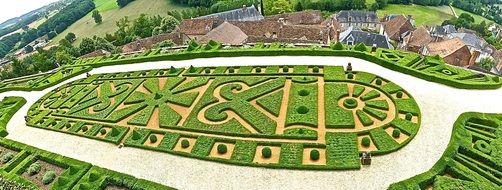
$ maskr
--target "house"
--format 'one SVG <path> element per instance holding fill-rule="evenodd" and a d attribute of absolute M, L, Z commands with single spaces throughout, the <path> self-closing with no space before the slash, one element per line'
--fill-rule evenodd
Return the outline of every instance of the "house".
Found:
<path fill-rule="evenodd" d="M 453 38 L 458 38 L 462 40 L 469 48 L 469 49 L 472 53 L 475 52 L 479 52 L 480 56 L 476 59 L 476 62 L 478 62 L 483 58 L 491 58 L 491 55 L 497 50 L 493 46 L 489 44 L 483 39 L 471 33 L 460 33 L 456 32 L 458 33 L 452 33 L 448 35 L 448 38 L 452 39 Z"/>
<path fill-rule="evenodd" d="M 349 45 L 355 45 L 360 43 L 364 43 L 367 46 L 372 46 L 382 48 L 392 49 L 393 47 L 390 43 L 388 38 L 384 35 L 371 33 L 359 30 L 356 30 L 351 27 L 349 29 L 341 33 L 339 39 L 340 42 Z"/>
<path fill-rule="evenodd" d="M 177 32 L 173 32 L 175 33 L 163 34 L 162 34 L 142 39 L 137 40 L 127 44 L 122 47 L 122 52 L 125 53 L 139 51 L 146 49 L 150 49 L 154 47 L 156 44 L 164 41 L 169 40 L 173 41 L 174 43 L 178 45 L 182 45 L 184 43 L 183 39 L 188 37 L 184 37 L 184 34 Z"/>
<path fill-rule="evenodd" d="M 386 22 L 383 23 L 384 33 L 386 35 L 392 40 L 399 42 L 403 41 L 402 40 L 402 35 L 407 32 L 414 30 L 414 27 L 412 23 L 412 19 L 403 15 L 397 15 L 391 19 Z"/>
<path fill-rule="evenodd" d="M 463 67 L 467 67 L 473 65 L 476 58 L 477 57 L 472 55 L 468 47 L 461 39 L 457 38 L 453 38 L 439 42 L 430 43 L 423 49 L 422 54 L 427 55 L 433 56 L 438 55 L 443 58 L 445 62 L 449 64 Z"/>
<path fill-rule="evenodd" d="M 329 44 L 333 40 L 333 36 L 331 35 L 330 28 L 322 26 L 310 25 L 288 25 L 284 22 L 280 21 L 270 21 L 265 20 L 261 21 L 229 22 L 242 30 L 248 37 L 247 43 L 266 42 L 300 43 L 316 43 Z"/>
<path fill-rule="evenodd" d="M 341 28 L 342 32 L 352 27 L 356 29 L 365 30 L 375 31 L 381 33 L 383 29 L 378 17 L 375 12 L 363 11 L 340 11 L 336 16 L 336 22 L 340 23 Z"/>
<path fill-rule="evenodd" d="M 320 25 L 324 20 L 324 19 L 320 11 L 303 11 L 301 12 L 297 12 L 281 14 L 270 16 L 265 17 L 265 20 L 272 21 L 279 21 L 283 22 L 288 25 Z"/>
<path fill-rule="evenodd" d="M 440 41 L 442 40 L 449 34 L 457 32 L 454 26 L 452 25 L 446 25 L 444 26 L 437 26 L 431 27 L 429 31 L 432 37 L 434 37 L 435 41 Z"/>
<path fill-rule="evenodd" d="M 248 7 L 244 5 L 242 8 L 232 10 L 218 13 L 216 13 L 204 16 L 198 17 L 198 19 L 215 19 L 225 21 L 257 21 L 262 20 L 265 18 L 263 16 L 257 8 L 253 5 L 250 7 Z"/>
<path fill-rule="evenodd" d="M 178 32 L 179 32 L 187 36 L 189 38 L 182 40 L 185 42 L 191 39 L 195 39 L 195 40 L 205 35 L 217 26 L 219 22 L 217 19 L 213 19 L 209 18 L 210 19 L 188 19 L 182 20 L 178 28 Z"/>
<path fill-rule="evenodd" d="M 423 50 L 424 47 L 433 41 L 433 39 L 430 34 L 429 31 L 424 27 L 422 26 L 408 33 L 403 37 L 403 41 L 400 45 L 401 49 L 404 50 L 419 53 Z"/>
<path fill-rule="evenodd" d="M 497 74 L 502 75 L 502 50 L 497 50 L 493 55 L 495 63 L 495 66 L 493 70 L 492 71 L 492 72 Z"/>
<path fill-rule="evenodd" d="M 240 28 L 234 25 L 227 22 L 225 22 L 220 25 L 199 39 L 199 42 L 203 43 L 207 43 L 211 40 L 217 41 L 223 44 L 234 45 L 240 45 L 245 43 L 248 37 Z"/>

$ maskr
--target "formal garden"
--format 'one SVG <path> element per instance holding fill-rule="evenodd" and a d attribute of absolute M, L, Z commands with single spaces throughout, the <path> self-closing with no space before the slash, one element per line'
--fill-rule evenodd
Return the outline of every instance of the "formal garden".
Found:
<path fill-rule="evenodd" d="M 46 91 L 30 104 L 23 122 L 29 127 L 69 134 L 76 139 L 82 138 L 111 144 L 118 149 L 124 147 L 201 160 L 205 163 L 220 163 L 233 165 L 310 171 L 315 170 L 364 170 L 367 163 L 360 158 L 372 154 L 374 161 L 407 146 L 419 133 L 424 116 L 414 95 L 399 85 L 407 81 L 392 81 L 378 75 L 353 69 L 348 62 L 340 66 L 328 66 L 321 63 L 305 63 L 309 65 L 265 65 L 191 66 L 166 65 L 162 69 L 137 70 L 125 72 L 82 74 L 101 67 L 159 61 L 172 61 L 219 57 L 286 56 L 338 56 L 359 58 L 404 74 L 457 89 L 493 91 L 502 87 L 501 78 L 447 65 L 439 57 L 424 57 L 412 53 L 369 47 L 363 45 L 349 46 L 342 45 L 298 47 L 279 44 L 257 44 L 250 46 L 226 46 L 213 41 L 206 44 L 191 43 L 186 47 L 147 50 L 133 54 L 119 54 L 87 59 L 79 59 L 52 72 L 21 78 L 2 81 L 0 91 Z M 0 138 L 0 174 L 5 177 L 0 182 L 21 188 L 62 189 L 163 189 L 168 187 L 132 176 L 99 167 L 92 164 L 46 151 L 8 139 L 7 126 L 9 119 L 27 102 L 22 97 L 9 97 L 0 102 L 0 133 L 4 138 Z M 390 189 L 404 189 L 451 188 L 463 186 L 481 189 L 496 189 L 500 187 L 499 132 L 502 116 L 491 114 L 470 113 L 461 116 L 455 124 L 451 141 L 444 155 L 430 171 L 391 185 Z"/>

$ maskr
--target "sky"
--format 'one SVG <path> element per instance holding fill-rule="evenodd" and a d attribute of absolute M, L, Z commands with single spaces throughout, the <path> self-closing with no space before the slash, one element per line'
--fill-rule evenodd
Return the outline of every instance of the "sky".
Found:
<path fill-rule="evenodd" d="M 48 4 L 58 1 L 59 0 L 0 0 L 0 23 L 1 23 L 11 18 L 17 17 Z"/>

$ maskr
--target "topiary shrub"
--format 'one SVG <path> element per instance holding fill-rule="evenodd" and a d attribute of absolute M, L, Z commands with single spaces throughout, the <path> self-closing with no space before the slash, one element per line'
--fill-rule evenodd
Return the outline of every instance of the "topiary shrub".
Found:
<path fill-rule="evenodd" d="M 414 116 L 410 113 L 408 113 L 405 115 L 405 119 L 409 121 L 411 121 L 413 117 Z"/>
<path fill-rule="evenodd" d="M 477 140 L 474 145 L 474 149 L 475 148 L 480 151 L 484 153 L 489 155 L 491 153 L 492 149 L 491 145 L 486 142 L 487 141 L 481 140 Z"/>
<path fill-rule="evenodd" d="M 396 128 L 396 129 L 393 130 L 392 135 L 394 138 L 399 138 L 400 137 L 401 131 L 400 130 Z"/>
<path fill-rule="evenodd" d="M 232 67 L 228 68 L 228 70 L 229 73 L 234 73 L 235 71 L 236 70 Z"/>
<path fill-rule="evenodd" d="M 320 70 L 319 67 L 315 66 L 313 69 L 314 74 L 315 73 L 319 73 Z"/>
<path fill-rule="evenodd" d="M 15 154 L 14 154 L 10 152 L 6 153 L 5 155 L 3 155 L 1 159 L 2 163 L 4 163 L 4 164 L 8 162 L 14 158 Z"/>
<path fill-rule="evenodd" d="M 105 135 L 107 131 L 105 130 L 107 129 L 102 128 L 101 130 L 100 128 L 100 133 L 101 135 Z"/>
<path fill-rule="evenodd" d="M 494 76 L 493 79 L 493 81 L 498 83 L 499 81 L 500 83 L 500 77 L 496 76 Z"/>
<path fill-rule="evenodd" d="M 367 49 L 366 45 L 362 44 L 364 43 L 361 43 L 357 44 L 354 48 L 354 50 L 358 51 L 363 52 L 367 51 Z"/>
<path fill-rule="evenodd" d="M 371 143 L 370 138 L 368 137 L 363 137 L 361 143 L 364 147 L 369 147 Z"/>
<path fill-rule="evenodd" d="M 333 50 L 344 50 L 344 47 L 342 43 L 338 42 L 333 45 L 333 43 L 331 47 Z"/>
<path fill-rule="evenodd" d="M 137 131 L 133 131 L 132 136 L 132 140 L 136 141 L 140 139 L 141 137 L 141 133 L 140 135 Z"/>
<path fill-rule="evenodd" d="M 44 184 L 48 184 L 52 182 L 55 178 L 56 177 L 56 173 L 53 171 L 47 171 L 43 176 L 42 181 Z"/>
<path fill-rule="evenodd" d="M 181 142 L 181 147 L 185 149 L 189 147 L 190 146 L 190 142 L 186 139 L 183 139 Z"/>
<path fill-rule="evenodd" d="M 68 122 L 65 126 L 65 128 L 70 128 L 71 126 L 70 122 L 69 124 Z"/>
<path fill-rule="evenodd" d="M 38 163 L 34 162 L 36 163 L 31 164 L 27 170 L 27 173 L 31 176 L 32 176 L 40 172 L 41 168 L 41 167 Z"/>
<path fill-rule="evenodd" d="M 169 73 L 172 74 L 173 74 L 177 72 L 177 69 L 175 67 L 171 66 L 169 70 Z"/>
<path fill-rule="evenodd" d="M 86 132 L 88 130 L 88 126 L 84 126 L 80 129 L 84 132 Z"/>
<path fill-rule="evenodd" d="M 309 91 L 304 89 L 301 90 L 297 93 L 301 96 L 308 96 L 309 95 Z"/>
<path fill-rule="evenodd" d="M 284 73 L 287 73 L 289 71 L 289 67 L 287 66 L 283 66 L 282 69 Z"/>
<path fill-rule="evenodd" d="M 261 73 L 262 71 L 261 67 L 256 67 L 255 70 L 256 73 Z"/>
<path fill-rule="evenodd" d="M 219 154 L 223 154 L 227 153 L 227 146 L 224 144 L 219 144 L 217 147 L 217 151 Z"/>
<path fill-rule="evenodd" d="M 51 121 L 51 126 L 54 126 L 58 124 L 56 123 L 58 122 L 54 121 L 52 123 Z"/>
<path fill-rule="evenodd" d="M 353 79 L 354 77 L 353 73 L 348 73 L 347 76 L 348 79 Z"/>
<path fill-rule="evenodd" d="M 344 100 L 343 104 L 345 108 L 347 108 L 352 109 L 357 108 L 358 104 L 359 103 L 355 100 L 357 99 L 352 98 L 348 98 Z"/>
<path fill-rule="evenodd" d="M 195 73 L 196 72 L 196 68 L 191 65 L 188 70 L 189 73 Z"/>
<path fill-rule="evenodd" d="M 376 79 L 375 83 L 378 85 L 382 85 L 382 80 L 380 79 Z"/>
<path fill-rule="evenodd" d="M 211 70 L 210 68 L 206 68 L 204 72 L 207 74 L 208 74 L 212 71 Z"/>
<path fill-rule="evenodd" d="M 315 161 L 319 160 L 320 154 L 318 150 L 316 149 L 314 149 L 310 151 L 310 159 Z"/>
<path fill-rule="evenodd" d="M 262 157 L 266 158 L 270 158 L 272 155 L 272 150 L 268 147 L 264 147 L 261 152 L 262 152 Z"/>
<path fill-rule="evenodd" d="M 396 97 L 398 98 L 402 98 L 403 97 L 403 93 L 404 92 L 401 91 L 397 92 Z"/>
<path fill-rule="evenodd" d="M 301 114 L 305 114 L 309 112 L 309 109 L 305 106 L 301 106 L 297 108 L 297 113 Z"/>
<path fill-rule="evenodd" d="M 157 141 L 158 140 L 156 135 L 154 134 L 152 134 L 152 136 L 151 134 L 149 138 L 151 143 L 156 143 Z"/>

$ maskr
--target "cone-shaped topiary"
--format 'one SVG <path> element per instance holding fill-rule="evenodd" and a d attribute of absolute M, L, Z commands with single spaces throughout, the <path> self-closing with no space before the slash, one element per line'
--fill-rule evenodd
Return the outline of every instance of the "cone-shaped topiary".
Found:
<path fill-rule="evenodd" d="M 362 142 L 361 140 L 361 144 L 365 147 L 369 147 L 371 143 L 370 138 L 368 137 L 363 137 Z"/>

